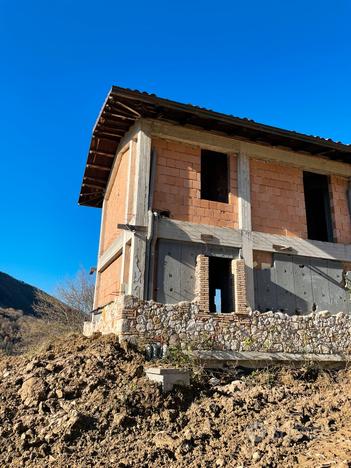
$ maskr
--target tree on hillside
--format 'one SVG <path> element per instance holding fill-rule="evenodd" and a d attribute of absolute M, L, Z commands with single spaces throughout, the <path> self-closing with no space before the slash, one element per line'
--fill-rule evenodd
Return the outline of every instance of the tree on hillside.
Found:
<path fill-rule="evenodd" d="M 54 321 L 59 322 L 73 328 L 81 327 L 86 315 L 93 309 L 94 287 L 93 279 L 88 274 L 85 269 L 81 269 L 73 279 L 69 278 L 61 282 L 56 288 L 55 297 L 47 295 L 45 292 L 39 290 L 36 296 L 36 301 L 33 307 L 36 313 L 41 317 L 50 321 Z"/>
<path fill-rule="evenodd" d="M 73 309 L 77 310 L 86 314 L 90 313 L 93 309 L 94 293 L 94 282 L 93 277 L 88 274 L 86 270 L 82 268 L 73 279 L 67 279 L 59 285 L 56 290 L 56 294 L 59 299 Z"/>

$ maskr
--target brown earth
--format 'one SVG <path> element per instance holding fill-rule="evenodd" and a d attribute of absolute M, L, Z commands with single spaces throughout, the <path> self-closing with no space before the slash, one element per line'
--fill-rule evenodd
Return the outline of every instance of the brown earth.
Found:
<path fill-rule="evenodd" d="M 237 370 L 214 375 L 202 372 L 195 373 L 192 388 L 178 389 L 163 395 L 157 385 L 148 381 L 143 373 L 144 356 L 136 351 L 120 346 L 115 337 L 96 337 L 90 340 L 76 334 L 61 339 L 30 356 L 0 356 L 0 466 L 105 467 L 241 467 L 253 466 L 276 467 L 303 466 L 318 467 L 351 466 L 351 442 L 350 371 L 328 372 L 308 369 L 298 370 L 266 370 L 249 373 Z"/>

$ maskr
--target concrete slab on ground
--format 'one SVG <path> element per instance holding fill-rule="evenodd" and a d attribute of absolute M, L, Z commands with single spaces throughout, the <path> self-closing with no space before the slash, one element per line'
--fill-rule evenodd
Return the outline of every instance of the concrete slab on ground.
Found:
<path fill-rule="evenodd" d="M 228 366 L 238 366 L 250 368 L 262 368 L 270 366 L 289 366 L 298 367 L 302 365 L 309 364 L 321 368 L 335 369 L 339 368 L 343 368 L 347 366 L 351 359 L 349 355 L 345 356 L 337 354 L 292 353 L 249 352 L 244 352 L 212 350 L 195 350 L 190 353 L 200 361 L 202 365 L 207 368 L 220 368 Z"/>

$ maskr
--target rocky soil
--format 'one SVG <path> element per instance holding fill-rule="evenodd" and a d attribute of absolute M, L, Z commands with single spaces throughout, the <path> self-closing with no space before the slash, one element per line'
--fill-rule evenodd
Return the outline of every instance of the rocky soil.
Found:
<path fill-rule="evenodd" d="M 9 467 L 25 466 L 32 467 L 163 467 L 242 467 L 253 466 L 276 467 L 303 466 L 318 467 L 351 466 L 351 420 L 350 371 L 328 372 L 309 370 L 266 370 L 249 373 L 238 370 L 222 373 L 197 372 L 191 389 L 178 389 L 163 395 L 157 385 L 148 381 L 143 373 L 144 357 L 138 352 L 119 345 L 115 337 L 96 337 L 89 339 L 74 335 L 57 341 L 32 355 L 0 358 L 0 466 Z"/>

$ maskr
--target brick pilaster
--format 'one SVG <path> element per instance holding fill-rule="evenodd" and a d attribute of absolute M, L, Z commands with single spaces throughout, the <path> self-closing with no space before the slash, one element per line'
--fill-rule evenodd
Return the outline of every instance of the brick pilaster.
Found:
<path fill-rule="evenodd" d="M 206 256 L 201 254 L 197 256 L 195 276 L 196 276 L 196 299 L 199 305 L 200 310 L 204 312 L 209 312 L 209 258 Z"/>
<path fill-rule="evenodd" d="M 247 314 L 247 299 L 246 282 L 245 267 L 245 263 L 243 259 L 233 259 L 232 262 L 232 271 L 233 277 L 234 295 L 235 313 L 240 314 Z"/>

